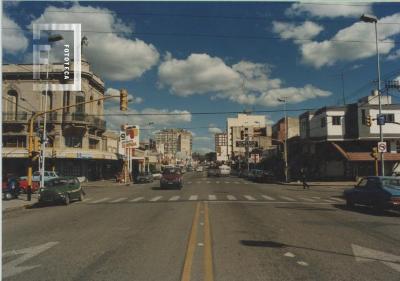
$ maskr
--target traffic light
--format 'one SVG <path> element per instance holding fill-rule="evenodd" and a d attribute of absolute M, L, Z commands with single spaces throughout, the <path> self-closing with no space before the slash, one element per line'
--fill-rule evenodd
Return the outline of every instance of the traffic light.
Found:
<path fill-rule="evenodd" d="M 128 93 L 126 89 L 121 89 L 120 92 L 120 110 L 122 111 L 126 111 L 128 107 Z"/>
<path fill-rule="evenodd" d="M 55 149 L 53 149 L 52 152 L 52 158 L 56 158 L 57 154 Z"/>
<path fill-rule="evenodd" d="M 241 131 L 240 134 L 240 139 L 243 140 L 244 140 L 244 131 Z"/>
<path fill-rule="evenodd" d="M 366 119 L 366 125 L 369 127 L 371 127 L 372 123 L 372 119 L 370 115 L 368 115 Z"/>
<path fill-rule="evenodd" d="M 375 159 L 379 158 L 378 157 L 378 152 L 377 147 L 373 147 L 372 149 L 371 156 Z"/>
<path fill-rule="evenodd" d="M 36 152 L 40 151 L 40 138 L 38 137 L 34 137 L 33 140 L 33 146 L 32 150 Z"/>

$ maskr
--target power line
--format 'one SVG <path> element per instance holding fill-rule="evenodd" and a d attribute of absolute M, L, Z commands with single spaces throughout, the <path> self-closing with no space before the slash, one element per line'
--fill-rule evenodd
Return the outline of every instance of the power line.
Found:
<path fill-rule="evenodd" d="M 155 36 L 160 36 L 183 37 L 203 37 L 208 38 L 231 39 L 244 39 L 267 40 L 285 40 L 278 36 L 267 36 L 245 35 L 221 34 L 194 33 L 173 33 L 151 32 L 134 32 L 134 35 Z M 86 30 L 82 30 L 83 33 L 112 34 L 121 34 L 125 35 L 128 33 L 124 31 L 104 31 Z M 352 40 L 344 40 L 330 39 L 330 42 L 356 43 L 364 43 L 375 44 L 377 41 Z M 25 29 L 9 27 L 2 27 L 2 29 L 11 30 L 18 30 L 31 33 L 32 29 Z M 380 44 L 396 44 L 400 43 L 400 41 L 379 41 Z M 309 41 L 314 42 L 315 40 L 311 38 L 297 38 L 293 41 Z"/>

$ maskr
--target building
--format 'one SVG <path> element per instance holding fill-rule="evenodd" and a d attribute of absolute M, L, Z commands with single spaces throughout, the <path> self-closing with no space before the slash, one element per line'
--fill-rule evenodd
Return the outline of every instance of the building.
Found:
<path fill-rule="evenodd" d="M 163 154 L 163 162 L 174 163 L 185 161 L 189 161 L 191 157 L 192 151 L 192 135 L 189 131 L 182 129 L 163 129 L 155 134 L 155 139 L 157 151 Z"/>
<path fill-rule="evenodd" d="M 215 139 L 215 145 L 216 159 L 219 163 L 220 162 L 228 161 L 228 148 L 227 133 L 225 132 L 221 133 L 218 133 L 214 135 Z"/>
<path fill-rule="evenodd" d="M 375 159 L 372 154 L 373 149 L 379 141 L 379 126 L 376 120 L 378 113 L 378 96 L 376 90 L 371 95 L 361 99 L 356 103 L 333 107 L 324 107 L 314 111 L 308 111 L 299 116 L 301 149 L 297 154 L 292 156 L 294 161 L 290 164 L 298 167 L 303 166 L 307 168 L 312 176 L 324 178 L 344 178 L 353 179 L 357 177 L 375 174 Z M 394 172 L 400 172 L 400 126 L 396 123 L 400 122 L 400 106 L 392 103 L 390 96 L 381 96 L 382 112 L 387 122 L 382 126 L 384 139 L 387 144 L 388 153 L 384 153 L 385 167 L 385 174 L 390 175 Z M 369 116 L 373 121 L 368 125 Z"/>
<path fill-rule="evenodd" d="M 281 142 L 284 142 L 286 138 L 286 133 L 285 118 L 281 118 L 280 120 L 275 123 L 272 127 L 272 138 Z M 299 120 L 296 116 L 296 118 L 292 117 L 287 117 L 287 125 L 288 133 L 287 138 L 289 139 L 294 137 L 298 137 L 300 135 L 299 124 Z"/>
<path fill-rule="evenodd" d="M 248 153 L 255 148 L 263 150 L 270 146 L 271 146 L 271 127 L 266 125 L 265 115 L 254 115 L 243 113 L 238 115 L 237 118 L 227 118 L 227 143 L 228 159 L 232 160 L 240 158 L 243 159 L 246 154 L 246 149 Z"/>
<path fill-rule="evenodd" d="M 45 101 L 46 93 L 32 90 L 37 80 L 33 80 L 33 66 L 29 64 L 9 64 L 3 65 L 3 84 L 2 88 L 3 106 L 2 110 L 3 124 L 3 170 L 22 176 L 27 171 L 28 147 L 28 121 L 35 112 L 40 112 L 104 97 L 104 81 L 90 70 L 90 64 L 82 59 L 82 88 L 81 92 L 63 91 L 47 92 L 47 108 L 45 108 Z M 46 146 L 46 169 L 55 168 L 60 174 L 74 176 L 84 176 L 90 179 L 102 178 L 107 167 L 119 164 L 117 154 L 107 150 L 107 136 L 103 134 L 106 130 L 106 121 L 101 117 L 103 112 L 103 101 L 98 101 L 54 112 L 47 114 L 47 129 L 48 142 Z M 63 63 L 49 65 L 49 77 L 50 83 L 56 83 L 62 79 Z M 34 132 L 39 132 L 43 123 L 43 118 L 39 118 L 35 124 Z M 34 165 L 33 169 L 37 170 L 38 166 Z"/>

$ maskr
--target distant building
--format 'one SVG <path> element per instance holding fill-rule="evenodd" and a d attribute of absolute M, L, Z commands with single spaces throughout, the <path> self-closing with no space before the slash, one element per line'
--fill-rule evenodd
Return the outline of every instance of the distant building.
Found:
<path fill-rule="evenodd" d="M 157 151 L 163 154 L 163 160 L 169 162 L 174 163 L 178 160 L 183 161 L 190 160 L 192 152 L 192 135 L 189 131 L 182 129 L 163 129 L 155 134 L 155 139 Z"/>
<path fill-rule="evenodd" d="M 221 133 L 219 133 L 215 134 L 215 144 L 216 160 L 220 162 L 227 161 L 228 161 L 228 146 L 227 133 L 225 132 Z"/>
<path fill-rule="evenodd" d="M 282 143 L 286 138 L 286 131 L 285 118 L 281 118 L 280 120 L 275 123 L 272 127 L 272 137 L 274 140 L 278 140 Z M 300 132 L 299 131 L 299 120 L 296 116 L 296 118 L 292 117 L 287 117 L 287 124 L 288 132 L 287 137 L 288 139 L 299 136 Z"/>

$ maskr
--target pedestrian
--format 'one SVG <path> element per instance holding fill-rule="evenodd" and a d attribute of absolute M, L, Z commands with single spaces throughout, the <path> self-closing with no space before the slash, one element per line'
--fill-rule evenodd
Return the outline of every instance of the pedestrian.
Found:
<path fill-rule="evenodd" d="M 310 189 L 309 183 L 308 185 L 306 181 L 307 180 L 307 176 L 306 172 L 304 168 L 303 167 L 300 171 L 302 181 L 303 187 L 303 189 Z"/>

